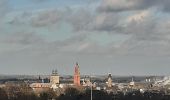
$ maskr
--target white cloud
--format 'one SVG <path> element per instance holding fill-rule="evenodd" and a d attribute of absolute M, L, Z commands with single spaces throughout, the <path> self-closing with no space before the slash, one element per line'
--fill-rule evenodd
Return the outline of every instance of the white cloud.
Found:
<path fill-rule="evenodd" d="M 131 21 L 139 22 L 139 23 L 144 21 L 144 20 L 148 18 L 146 17 L 152 17 L 150 15 L 150 11 L 146 10 L 147 11 L 142 11 L 136 14 L 132 15 L 127 18 L 127 22 L 133 22 Z"/>

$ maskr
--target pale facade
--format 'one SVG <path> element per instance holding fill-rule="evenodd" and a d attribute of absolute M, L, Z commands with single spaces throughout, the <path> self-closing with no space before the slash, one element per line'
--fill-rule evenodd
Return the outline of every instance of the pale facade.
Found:
<path fill-rule="evenodd" d="M 112 87 L 112 77 L 110 73 L 109 72 L 108 81 L 108 85 L 107 83 L 108 87 Z"/>
<path fill-rule="evenodd" d="M 56 70 L 54 71 L 53 71 L 51 76 L 50 77 L 50 83 L 53 84 L 59 84 L 60 82 L 60 78 L 57 72 L 57 70 Z"/>

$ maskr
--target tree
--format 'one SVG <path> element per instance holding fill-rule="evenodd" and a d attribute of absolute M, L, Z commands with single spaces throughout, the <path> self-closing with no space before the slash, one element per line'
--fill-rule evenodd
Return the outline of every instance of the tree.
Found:
<path fill-rule="evenodd" d="M 53 90 L 51 90 L 44 92 L 40 93 L 40 100 L 46 100 L 51 99 L 49 100 L 56 98 L 56 96 L 57 96 Z"/>
<path fill-rule="evenodd" d="M 69 87 L 65 90 L 64 94 L 60 95 L 57 99 L 58 100 L 79 100 L 80 96 L 79 98 L 80 94 L 80 91 L 75 88 Z"/>
<path fill-rule="evenodd" d="M 1 88 L 0 89 L 0 100 L 8 100 L 8 96 L 5 90 Z"/>

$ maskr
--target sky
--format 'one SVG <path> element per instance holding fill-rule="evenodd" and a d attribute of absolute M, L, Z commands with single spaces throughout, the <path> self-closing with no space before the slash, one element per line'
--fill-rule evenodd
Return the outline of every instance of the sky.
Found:
<path fill-rule="evenodd" d="M 5 74 L 10 75 L 14 74 L 25 75 L 51 74 L 52 69 L 57 69 L 59 74 L 64 75 L 73 75 L 74 71 L 74 66 L 78 61 L 81 74 L 86 75 L 106 75 L 111 72 L 114 75 L 170 75 L 170 4 L 170 0 L 0 0 L 0 74 Z"/>

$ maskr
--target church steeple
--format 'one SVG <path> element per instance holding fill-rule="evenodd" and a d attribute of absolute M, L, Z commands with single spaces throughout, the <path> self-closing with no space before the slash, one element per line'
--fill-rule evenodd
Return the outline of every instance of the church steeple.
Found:
<path fill-rule="evenodd" d="M 56 70 L 52 70 L 52 73 L 50 77 L 50 83 L 53 84 L 59 84 L 59 80 L 60 82 L 59 78 L 60 76 L 58 74 L 57 68 Z"/>
<path fill-rule="evenodd" d="M 78 62 L 76 62 L 74 74 L 74 85 L 75 85 L 79 86 L 80 84 L 80 74 Z"/>

